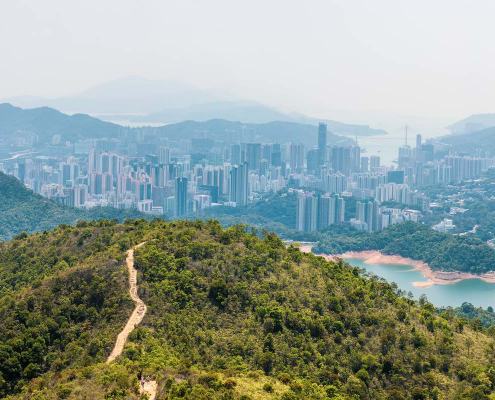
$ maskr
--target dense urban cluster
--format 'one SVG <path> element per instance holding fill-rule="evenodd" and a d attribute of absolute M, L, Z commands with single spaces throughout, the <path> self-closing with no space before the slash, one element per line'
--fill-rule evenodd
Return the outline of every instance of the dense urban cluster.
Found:
<path fill-rule="evenodd" d="M 13 175 L 35 192 L 66 205 L 78 208 L 113 207 L 119 209 L 135 209 L 146 214 L 178 218 L 199 213 L 212 206 L 242 207 L 288 187 L 298 191 L 297 212 L 295 226 L 298 231 L 310 232 L 346 221 L 345 203 L 351 197 L 357 200 L 355 215 L 346 220 L 356 229 L 371 232 L 378 231 L 390 225 L 405 221 L 417 222 L 430 211 L 430 199 L 421 189 L 432 185 L 445 184 L 478 177 L 495 163 L 494 159 L 478 150 L 476 158 L 460 153 L 450 154 L 448 146 L 438 143 L 426 145 L 418 134 L 413 148 L 406 144 L 398 149 L 397 165 L 393 167 L 382 166 L 378 155 L 367 156 L 357 143 L 350 144 L 328 143 L 327 125 L 319 123 L 316 148 L 302 142 L 264 143 L 254 128 L 227 129 L 220 136 L 211 134 L 206 130 L 197 130 L 192 138 L 175 140 L 154 134 L 153 128 L 119 128 L 117 138 L 97 138 L 81 140 L 74 143 L 64 142 L 59 134 L 53 135 L 49 144 L 40 152 L 26 152 L 19 154 L 19 159 L 4 160 L 0 168 Z M 18 135 L 19 145 L 27 146 L 36 144 L 36 135 Z M 446 231 L 452 229 L 448 220 L 439 224 L 436 229 Z"/>

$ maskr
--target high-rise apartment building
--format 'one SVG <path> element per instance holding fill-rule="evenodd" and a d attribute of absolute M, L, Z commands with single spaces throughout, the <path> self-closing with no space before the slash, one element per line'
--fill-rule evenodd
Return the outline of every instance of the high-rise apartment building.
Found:
<path fill-rule="evenodd" d="M 261 145 L 260 143 L 248 143 L 246 147 L 246 149 L 247 161 L 249 170 L 258 170 L 260 169 L 260 165 L 262 153 L 261 150 L 262 150 Z"/>
<path fill-rule="evenodd" d="M 365 172 L 369 172 L 369 161 L 370 161 L 369 157 L 361 157 L 361 163 L 360 172 L 367 173 Z"/>
<path fill-rule="evenodd" d="M 183 178 L 177 177 L 175 186 L 174 217 L 178 217 L 186 215 L 188 211 L 187 205 L 188 205 L 188 178 Z"/>
<path fill-rule="evenodd" d="M 331 165 L 334 172 L 340 172 L 345 175 L 350 175 L 351 165 L 351 149 L 348 147 L 335 146 L 331 148 Z"/>
<path fill-rule="evenodd" d="M 356 217 L 354 221 L 350 222 L 356 224 L 369 232 L 377 231 L 381 229 L 380 224 L 380 203 L 376 200 L 371 201 L 363 202 L 356 202 Z"/>
<path fill-rule="evenodd" d="M 158 160 L 159 158 L 159 163 L 168 164 L 170 163 L 170 150 L 166 147 L 160 147 L 159 149 Z"/>
<path fill-rule="evenodd" d="M 249 170 L 248 163 L 244 163 L 237 166 L 233 166 L 230 172 L 230 187 L 229 200 L 237 206 L 244 206 L 248 204 L 249 188 Z"/>
<path fill-rule="evenodd" d="M 290 166 L 292 171 L 294 171 L 300 169 L 304 167 L 304 144 L 297 144 L 291 143 L 290 146 Z"/>
<path fill-rule="evenodd" d="M 323 229 L 333 224 L 344 222 L 345 200 L 338 196 L 331 196 L 327 195 L 321 196 L 317 196 L 313 193 L 299 193 L 297 201 L 296 220 L 296 229 L 305 232 L 310 232 L 319 229 Z"/>
<path fill-rule="evenodd" d="M 380 166 L 380 157 L 378 156 L 371 156 L 370 159 L 370 171 L 373 172 L 377 172 L 372 169 L 376 168 L 379 168 Z"/>
<path fill-rule="evenodd" d="M 307 154 L 307 170 L 309 173 L 313 173 L 318 169 L 319 165 L 318 166 L 319 158 L 319 150 L 317 149 L 312 149 L 314 150 L 309 150 Z"/>
<path fill-rule="evenodd" d="M 318 166 L 324 165 L 326 160 L 327 134 L 327 125 L 323 123 L 319 122 L 318 135 Z"/>

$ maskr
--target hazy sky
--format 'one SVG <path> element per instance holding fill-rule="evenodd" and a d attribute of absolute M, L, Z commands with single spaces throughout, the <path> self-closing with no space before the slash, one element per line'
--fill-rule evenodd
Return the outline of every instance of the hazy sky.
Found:
<path fill-rule="evenodd" d="M 203 88 L 218 87 L 227 89 L 244 98 L 256 100 L 287 110 L 320 111 L 331 109 L 352 110 L 377 110 L 433 116 L 462 116 L 477 112 L 495 112 L 495 1 L 491 0 L 364 0 L 358 1 L 224 0 L 135 1 L 127 0 L 42 1 L 0 0 L 0 98 L 18 95 L 60 96 L 81 91 L 95 84 L 131 74 L 156 79 L 177 79 Z"/>

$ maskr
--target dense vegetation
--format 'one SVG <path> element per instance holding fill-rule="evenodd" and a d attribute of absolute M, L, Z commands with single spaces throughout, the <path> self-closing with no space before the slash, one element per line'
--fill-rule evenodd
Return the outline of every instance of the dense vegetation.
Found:
<path fill-rule="evenodd" d="M 417 302 L 402 296 L 402 292 L 377 277 L 362 277 L 358 270 L 343 262 L 334 263 L 285 245 L 273 234 L 253 235 L 242 225 L 223 229 L 217 221 L 127 221 L 122 225 L 103 220 L 58 228 L 51 233 L 24 235 L 0 246 L 0 271 L 2 289 L 0 299 L 0 395 L 26 399 L 137 399 L 137 374 L 150 375 L 159 382 L 158 399 L 488 399 L 495 387 L 495 331 L 457 318 L 450 312 L 436 313 L 434 306 L 423 299 Z M 109 365 L 103 363 L 133 307 L 128 295 L 126 270 L 124 266 L 125 250 L 145 240 L 145 245 L 135 252 L 140 296 L 149 307 L 141 325 L 131 335 L 122 356 Z"/>
<path fill-rule="evenodd" d="M 459 318 L 464 318 L 470 321 L 474 325 L 478 325 L 480 324 L 485 327 L 489 327 L 495 324 L 495 313 L 492 307 L 490 305 L 486 310 L 481 307 L 476 307 L 469 303 L 465 302 L 459 307 L 443 307 L 436 310 L 440 313 L 447 312 L 452 314 Z"/>
<path fill-rule="evenodd" d="M 0 241 L 8 240 L 22 232 L 34 233 L 52 229 L 61 224 L 74 224 L 80 220 L 113 219 L 118 219 L 121 221 L 127 218 L 136 218 L 143 215 L 135 210 L 119 210 L 112 207 L 100 207 L 90 210 L 77 209 L 60 204 L 36 194 L 25 187 L 14 177 L 6 175 L 0 172 Z"/>
<path fill-rule="evenodd" d="M 353 235 L 350 229 L 343 235 L 334 235 L 330 234 L 324 235 L 314 250 L 318 252 L 329 254 L 340 254 L 348 251 L 379 250 L 386 254 L 397 254 L 402 256 L 426 262 L 433 270 L 456 271 L 461 271 L 479 274 L 495 269 L 495 250 L 479 239 L 465 236 L 457 236 L 450 234 L 437 232 L 428 226 L 411 222 L 405 222 L 400 224 L 392 225 L 381 231 L 370 233 L 355 231 Z"/>
<path fill-rule="evenodd" d="M 19 391 L 32 379 L 47 371 L 59 372 L 74 364 L 81 367 L 103 360 L 113 345 L 117 331 L 121 329 L 132 303 L 127 294 L 127 284 L 122 250 L 129 245 L 125 240 L 121 245 L 112 245 L 124 233 L 124 228 L 106 220 L 89 224 L 81 222 L 76 229 L 65 224 L 51 233 L 37 234 L 33 236 L 21 235 L 13 241 L 0 244 L 0 362 L 0 397 Z"/>

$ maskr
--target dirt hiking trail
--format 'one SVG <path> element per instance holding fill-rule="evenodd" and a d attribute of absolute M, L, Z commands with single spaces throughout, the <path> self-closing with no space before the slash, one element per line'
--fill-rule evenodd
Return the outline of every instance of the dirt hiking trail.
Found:
<path fill-rule="evenodd" d="M 143 242 L 128 250 L 127 253 L 126 262 L 129 274 L 130 295 L 136 306 L 132 313 L 123 330 L 119 333 L 114 347 L 107 359 L 107 363 L 110 363 L 116 359 L 122 352 L 131 331 L 135 329 L 135 327 L 141 323 L 147 310 L 145 303 L 139 298 L 137 284 L 137 271 L 134 267 L 134 251 L 142 246 L 147 242 Z M 158 385 L 156 381 L 144 382 L 144 386 L 140 385 L 140 394 L 146 394 L 149 400 L 155 400 Z"/>
<path fill-rule="evenodd" d="M 150 382 L 145 382 L 144 387 L 140 386 L 140 392 L 141 394 L 145 394 L 148 396 L 148 400 L 155 400 L 156 395 L 158 386 L 158 383 L 155 381 L 148 381 Z"/>

